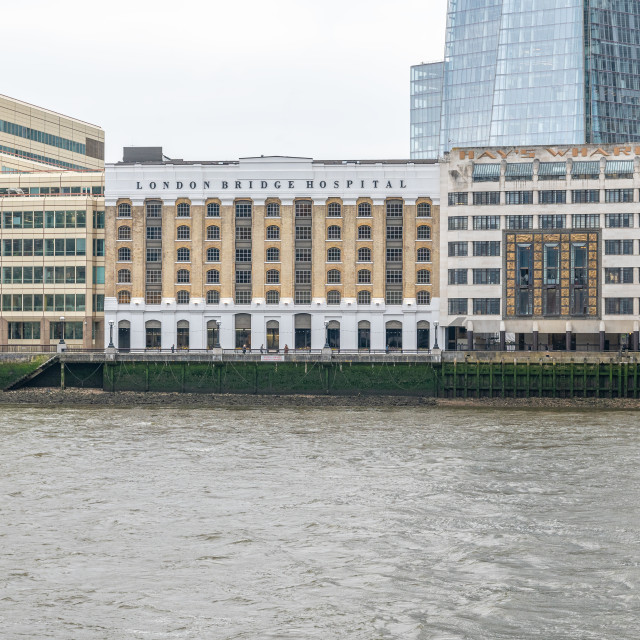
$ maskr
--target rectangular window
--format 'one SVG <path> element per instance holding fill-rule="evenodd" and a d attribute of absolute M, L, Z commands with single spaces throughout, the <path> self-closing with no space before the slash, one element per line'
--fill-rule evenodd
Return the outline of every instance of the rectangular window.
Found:
<path fill-rule="evenodd" d="M 500 284 L 500 269 L 473 269 L 473 285 L 495 285 Z"/>
<path fill-rule="evenodd" d="M 613 315 L 633 315 L 633 298 L 626 298 L 605 298 L 605 313 Z"/>
<path fill-rule="evenodd" d="M 104 257 L 105 253 L 105 239 L 93 239 L 93 257 Z"/>
<path fill-rule="evenodd" d="M 386 213 L 387 217 L 402 217 L 403 213 L 403 203 L 399 201 L 388 201 L 386 207 Z"/>
<path fill-rule="evenodd" d="M 162 280 L 162 271 L 159 269 L 147 269 L 146 274 L 146 284 L 161 284 Z"/>
<path fill-rule="evenodd" d="M 473 298 L 473 313 L 476 315 L 500 315 L 500 298 Z"/>
<path fill-rule="evenodd" d="M 161 248 L 148 248 L 146 251 L 146 258 L 147 262 L 161 262 Z"/>
<path fill-rule="evenodd" d="M 634 190 L 632 189 L 606 189 L 605 192 L 605 202 L 610 203 L 629 203 L 633 202 Z"/>
<path fill-rule="evenodd" d="M 500 230 L 500 216 L 473 216 L 473 230 Z"/>
<path fill-rule="evenodd" d="M 105 266 L 93 266 L 93 284 L 105 284 Z"/>
<path fill-rule="evenodd" d="M 468 227 L 468 220 L 467 216 L 456 216 L 454 217 L 449 217 L 448 222 L 448 230 L 466 230 Z"/>
<path fill-rule="evenodd" d="M 387 262 L 402 262 L 402 248 L 386 248 L 386 256 Z"/>
<path fill-rule="evenodd" d="M 500 241 L 473 241 L 473 256 L 500 256 Z"/>
<path fill-rule="evenodd" d="M 235 304 L 251 304 L 252 295 L 252 291 L 242 290 L 237 290 L 235 294 Z"/>
<path fill-rule="evenodd" d="M 500 191 L 489 191 L 487 192 L 473 192 L 473 205 L 500 205 Z"/>
<path fill-rule="evenodd" d="M 572 203 L 599 203 L 600 199 L 600 191 L 596 189 L 585 189 L 583 190 L 572 190 Z"/>
<path fill-rule="evenodd" d="M 397 284 L 402 283 L 402 269 L 386 269 L 386 284 Z"/>
<path fill-rule="evenodd" d="M 295 201 L 295 215 L 298 217 L 311 217 L 312 213 L 312 205 L 310 201 Z"/>
<path fill-rule="evenodd" d="M 162 295 L 160 291 L 146 291 L 145 298 L 146 304 L 153 305 L 157 305 L 161 304 Z"/>
<path fill-rule="evenodd" d="M 533 215 L 511 215 L 507 217 L 507 229 L 513 229 L 517 230 L 528 229 L 533 229 Z"/>
<path fill-rule="evenodd" d="M 468 192 L 449 192 L 448 195 L 448 205 L 451 206 L 468 205 Z"/>
<path fill-rule="evenodd" d="M 148 226 L 146 229 L 146 238 L 149 240 L 156 240 L 161 239 L 162 235 L 161 233 L 162 229 L 160 226 Z"/>
<path fill-rule="evenodd" d="M 627 267 L 623 268 L 605 268 L 605 284 L 632 284 L 634 280 L 632 267 Z"/>
<path fill-rule="evenodd" d="M 573 228 L 599 228 L 600 224 L 600 214 L 572 214 L 572 224 Z"/>
<path fill-rule="evenodd" d="M 251 262 L 251 249 L 236 249 L 236 262 Z"/>
<path fill-rule="evenodd" d="M 617 214 L 605 214 L 605 227 L 610 228 L 628 228 L 633 227 L 633 213 L 619 213 Z"/>
<path fill-rule="evenodd" d="M 295 304 L 307 305 L 311 304 L 311 291 L 295 291 Z"/>
<path fill-rule="evenodd" d="M 448 256 L 452 257 L 463 256 L 468 256 L 468 242 L 448 242 Z"/>
<path fill-rule="evenodd" d="M 559 260 L 559 254 L 560 248 L 558 243 L 544 244 L 544 251 L 543 256 L 544 260 L 543 275 L 543 283 L 546 285 L 559 285 L 559 269 L 560 265 Z"/>
<path fill-rule="evenodd" d="M 539 193 L 539 204 L 566 204 L 566 190 L 540 190 Z"/>
<path fill-rule="evenodd" d="M 540 162 L 538 169 L 538 180 L 562 180 L 566 179 L 566 162 Z"/>
<path fill-rule="evenodd" d="M 105 229 L 105 211 L 95 211 L 93 214 L 93 229 Z"/>
<path fill-rule="evenodd" d="M 533 191 L 506 191 L 506 204 L 511 205 L 533 204 Z"/>
<path fill-rule="evenodd" d="M 385 300 L 386 304 L 391 305 L 401 305 L 403 300 L 403 291 L 397 291 L 393 290 L 391 291 L 386 291 Z"/>
<path fill-rule="evenodd" d="M 236 218 L 250 218 L 252 214 L 252 203 L 236 203 L 235 209 L 236 213 Z"/>
<path fill-rule="evenodd" d="M 561 229 L 565 228 L 566 224 L 566 216 L 563 214 L 559 214 L 555 215 L 540 215 L 539 220 L 539 227 L 542 229 Z"/>
<path fill-rule="evenodd" d="M 449 315 L 457 315 L 461 314 L 466 315 L 468 306 L 468 298 L 449 298 L 448 303 L 448 309 Z"/>
<path fill-rule="evenodd" d="M 386 231 L 386 236 L 388 240 L 401 240 L 403 236 L 403 226 L 387 226 Z"/>
<path fill-rule="evenodd" d="M 251 270 L 236 270 L 236 284 L 251 284 Z"/>
<path fill-rule="evenodd" d="M 482 164 L 474 163 L 472 176 L 473 182 L 499 182 L 500 176 L 500 163 L 494 163 Z"/>
<path fill-rule="evenodd" d="M 311 270 L 295 270 L 295 284 L 311 284 Z"/>
<path fill-rule="evenodd" d="M 295 251 L 295 256 L 296 262 L 311 262 L 311 248 L 297 248 Z"/>
<path fill-rule="evenodd" d="M 468 280 L 467 273 L 467 269 L 448 269 L 448 285 L 466 285 Z"/>
<path fill-rule="evenodd" d="M 605 240 L 605 255 L 633 255 L 633 240 Z"/>
<path fill-rule="evenodd" d="M 252 236 L 252 227 L 236 227 L 236 240 L 251 240 Z"/>
<path fill-rule="evenodd" d="M 312 236 L 312 231 L 311 226 L 296 226 L 295 232 L 295 236 L 296 240 L 311 240 Z"/>

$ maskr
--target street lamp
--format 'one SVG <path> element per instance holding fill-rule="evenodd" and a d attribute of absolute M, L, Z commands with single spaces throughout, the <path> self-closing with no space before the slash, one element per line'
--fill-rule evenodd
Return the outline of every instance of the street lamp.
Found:
<path fill-rule="evenodd" d="M 324 323 L 325 331 L 325 343 L 324 348 L 330 348 L 328 336 L 328 333 L 329 323 L 325 321 Z"/>
<path fill-rule="evenodd" d="M 61 334 L 59 344 L 65 344 L 64 336 L 65 334 L 65 330 L 64 332 L 65 327 L 64 324 L 65 318 L 64 316 L 60 316 L 61 328 Z"/>
<path fill-rule="evenodd" d="M 110 333 L 110 339 L 108 347 L 110 349 L 114 349 L 115 347 L 114 343 L 113 342 L 113 331 L 114 321 L 109 321 Z"/>
<path fill-rule="evenodd" d="M 214 348 L 219 350 L 220 346 L 220 333 L 221 321 L 214 320 L 216 329 L 214 344 Z"/>
<path fill-rule="evenodd" d="M 438 342 L 438 322 L 435 322 L 434 325 L 435 329 L 435 333 L 434 346 L 433 345 L 434 350 L 437 349 L 439 349 Z"/>

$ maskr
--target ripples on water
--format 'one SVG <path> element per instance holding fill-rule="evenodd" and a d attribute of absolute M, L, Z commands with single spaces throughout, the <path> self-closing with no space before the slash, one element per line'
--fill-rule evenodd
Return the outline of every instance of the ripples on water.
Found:
<path fill-rule="evenodd" d="M 636 640 L 640 633 L 637 592 L 639 523 L 638 414 L 631 412 L 559 412 L 462 409 L 326 410 L 51 409 L 0 407 L 0 634 L 3 638 L 316 639 L 559 639 Z"/>

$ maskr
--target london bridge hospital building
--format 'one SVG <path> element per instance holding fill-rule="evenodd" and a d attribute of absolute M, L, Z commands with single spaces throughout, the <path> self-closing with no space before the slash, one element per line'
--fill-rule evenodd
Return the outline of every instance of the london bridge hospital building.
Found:
<path fill-rule="evenodd" d="M 433 344 L 439 304 L 439 167 L 435 161 L 315 161 L 307 158 L 263 157 L 227 162 L 191 162 L 164 159 L 160 148 L 126 148 L 123 162 L 107 166 L 105 179 L 107 252 L 105 282 L 105 347 L 109 342 L 111 325 L 115 346 L 121 349 L 242 349 L 321 349 L 327 343 L 336 350 L 429 350 Z"/>

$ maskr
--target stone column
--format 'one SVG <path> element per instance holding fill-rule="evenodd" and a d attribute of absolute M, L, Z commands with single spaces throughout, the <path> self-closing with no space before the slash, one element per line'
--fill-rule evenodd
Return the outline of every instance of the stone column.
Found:
<path fill-rule="evenodd" d="M 500 335 L 499 339 L 500 351 L 505 351 L 506 349 L 506 327 L 504 322 L 500 322 Z"/>
<path fill-rule="evenodd" d="M 468 321 L 467 326 L 467 350 L 469 351 L 473 351 L 474 349 L 474 338 L 473 323 Z"/>
<path fill-rule="evenodd" d="M 565 350 L 567 351 L 571 351 L 572 335 L 572 327 L 571 323 L 567 322 L 566 324 L 565 339 Z"/>
<path fill-rule="evenodd" d="M 539 346 L 539 328 L 538 324 L 534 322 L 533 324 L 532 331 L 532 350 L 534 351 L 538 351 Z"/>

